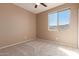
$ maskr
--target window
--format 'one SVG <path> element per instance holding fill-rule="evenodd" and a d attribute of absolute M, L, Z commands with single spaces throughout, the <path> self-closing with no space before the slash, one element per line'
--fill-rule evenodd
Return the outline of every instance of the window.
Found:
<path fill-rule="evenodd" d="M 54 30 L 58 29 L 63 30 L 68 28 L 69 27 L 70 19 L 70 10 L 68 9 L 66 10 L 60 11 L 53 13 L 48 14 L 48 29 L 50 30 Z"/>
<path fill-rule="evenodd" d="M 58 13 L 59 15 L 59 28 L 62 30 L 67 29 L 69 27 L 70 17 L 70 10 L 64 10 L 66 11 L 62 11 Z"/>
<path fill-rule="evenodd" d="M 56 30 L 57 26 L 57 13 L 53 13 L 53 14 L 48 15 L 48 20 L 49 18 L 48 25 L 49 29 L 51 30 L 53 30 L 51 29 Z"/>

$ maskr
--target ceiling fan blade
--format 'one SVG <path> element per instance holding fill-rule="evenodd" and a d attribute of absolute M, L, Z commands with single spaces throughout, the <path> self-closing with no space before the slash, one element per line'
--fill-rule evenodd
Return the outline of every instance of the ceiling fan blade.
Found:
<path fill-rule="evenodd" d="M 35 8 L 37 8 L 37 5 L 35 5 Z"/>
<path fill-rule="evenodd" d="M 43 3 L 39 3 L 45 7 L 47 7 L 47 5 Z"/>

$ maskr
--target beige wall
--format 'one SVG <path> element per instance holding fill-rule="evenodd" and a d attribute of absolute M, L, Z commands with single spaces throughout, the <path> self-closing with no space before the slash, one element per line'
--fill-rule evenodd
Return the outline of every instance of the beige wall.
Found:
<path fill-rule="evenodd" d="M 51 40 L 59 42 L 60 44 L 69 45 L 67 46 L 77 47 L 77 42 L 78 44 L 77 39 L 77 15 L 78 17 L 77 13 L 78 15 L 77 10 L 77 6 L 79 5 L 75 4 L 66 4 L 59 6 L 52 9 L 44 12 L 37 15 L 37 37 L 39 38 Z M 70 26 L 68 29 L 60 32 L 54 31 L 48 31 L 48 13 L 51 12 L 64 9 L 65 8 L 70 8 L 71 12 Z M 57 38 L 59 39 L 56 39 Z"/>
<path fill-rule="evenodd" d="M 25 10 L 24 9 L 19 7 L 12 4 L 0 4 L 0 47 L 3 46 L 10 45 L 8 44 L 13 44 L 17 42 L 21 42 L 26 40 L 35 39 L 36 37 L 36 15 L 31 13 L 32 12 L 29 12 Z"/>
<path fill-rule="evenodd" d="M 63 44 L 74 47 L 77 47 L 77 42 L 78 44 L 77 39 L 77 18 L 78 14 L 77 9 L 77 4 L 65 4 L 49 10 L 42 13 L 36 15 L 23 9 L 24 8 L 21 8 L 12 4 L 0 4 L 0 47 L 3 46 L 10 45 L 8 44 L 13 44 L 17 42 L 25 41 L 26 40 L 35 39 L 36 37 L 44 39 L 48 39 L 51 40 L 56 41 Z M 71 10 L 71 17 L 70 28 L 61 32 L 52 31 L 48 31 L 48 13 L 51 12 L 59 10 L 62 10 L 64 8 L 70 8 Z M 37 16 L 37 20 L 36 18 Z M 37 37 L 36 35 L 37 33 Z M 56 39 L 57 38 L 59 39 Z"/>
<path fill-rule="evenodd" d="M 78 5 L 78 49 L 79 47 L 79 3 Z"/>

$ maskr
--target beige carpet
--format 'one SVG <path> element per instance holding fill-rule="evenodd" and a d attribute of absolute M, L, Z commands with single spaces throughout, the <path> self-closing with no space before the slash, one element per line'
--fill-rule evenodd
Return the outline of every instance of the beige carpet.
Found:
<path fill-rule="evenodd" d="M 74 56 L 79 55 L 79 49 L 76 49 L 71 47 L 63 46 L 56 44 L 53 42 L 51 43 L 46 40 L 35 40 L 28 42 L 14 46 L 3 49 L 0 50 L 0 56 Z"/>

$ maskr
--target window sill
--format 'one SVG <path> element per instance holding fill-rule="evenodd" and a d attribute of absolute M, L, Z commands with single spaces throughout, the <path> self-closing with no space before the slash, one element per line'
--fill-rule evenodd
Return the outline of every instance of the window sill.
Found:
<path fill-rule="evenodd" d="M 48 29 L 48 31 L 54 31 L 58 32 L 58 30 L 54 29 L 56 30 L 52 29 Z"/>

